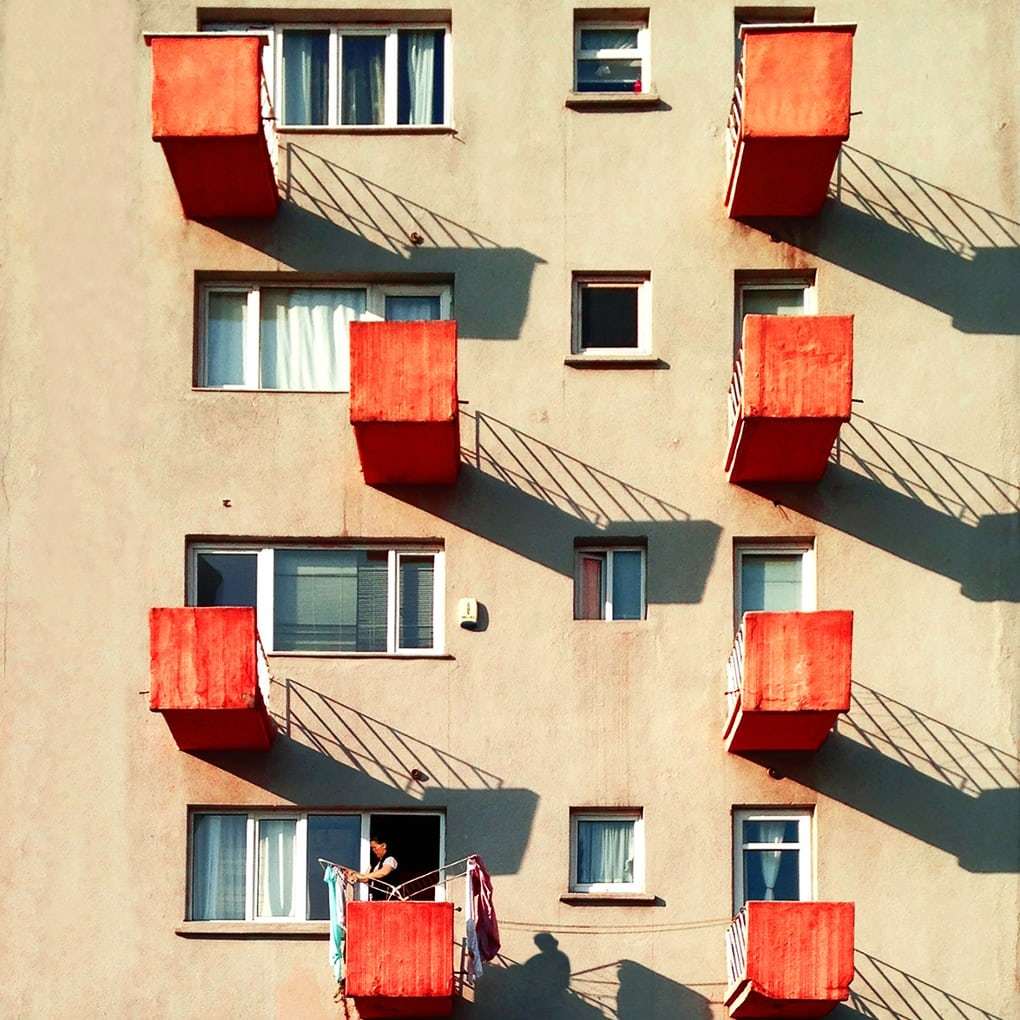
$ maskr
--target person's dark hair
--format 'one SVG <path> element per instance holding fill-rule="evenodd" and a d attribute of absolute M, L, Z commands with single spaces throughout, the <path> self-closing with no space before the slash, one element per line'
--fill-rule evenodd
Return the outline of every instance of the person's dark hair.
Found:
<path fill-rule="evenodd" d="M 373 832 L 370 835 L 370 843 L 386 844 L 388 848 L 390 842 L 387 833 Z"/>

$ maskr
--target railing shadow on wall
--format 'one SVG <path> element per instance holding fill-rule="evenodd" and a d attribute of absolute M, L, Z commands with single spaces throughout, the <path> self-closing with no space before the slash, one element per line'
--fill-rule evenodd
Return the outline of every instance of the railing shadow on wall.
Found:
<path fill-rule="evenodd" d="M 814 756 L 755 754 L 747 757 L 814 790 L 943 851 L 955 855 L 961 867 L 973 873 L 1020 873 L 1020 757 L 855 681 L 850 713 Z"/>
<path fill-rule="evenodd" d="M 855 974 L 848 1003 L 837 1008 L 830 1016 L 835 1020 L 852 1020 L 857 1017 L 872 1020 L 992 1020 L 1007 1020 L 930 983 L 906 972 L 864 951 L 855 950 Z"/>
<path fill-rule="evenodd" d="M 816 219 L 808 221 L 765 219 L 746 221 L 755 229 L 950 315 L 954 326 L 965 333 L 1020 334 L 1020 220 L 988 208 L 863 151 L 844 144 L 830 191 L 830 198 Z"/>
<path fill-rule="evenodd" d="M 387 493 L 563 575 L 574 575 L 574 538 L 639 537 L 648 541 L 647 601 L 651 604 L 687 604 L 700 602 L 722 530 L 715 522 L 695 519 L 685 510 L 482 411 L 461 411 L 462 475 L 454 490 L 388 486 Z"/>
<path fill-rule="evenodd" d="M 958 582 L 963 595 L 975 601 L 1020 601 L 1020 486 L 857 413 L 843 428 L 826 475 L 816 487 L 763 485 L 747 486 L 758 494 L 903 559 Z"/>
<path fill-rule="evenodd" d="M 517 340 L 528 306 L 534 270 L 544 259 L 524 249 L 504 246 L 475 229 L 293 142 L 284 146 L 281 188 L 283 201 L 275 218 L 265 221 L 217 221 L 209 226 L 278 260 L 283 269 L 327 278 L 412 280 L 416 277 L 455 279 L 455 311 L 460 335 L 466 339 Z"/>

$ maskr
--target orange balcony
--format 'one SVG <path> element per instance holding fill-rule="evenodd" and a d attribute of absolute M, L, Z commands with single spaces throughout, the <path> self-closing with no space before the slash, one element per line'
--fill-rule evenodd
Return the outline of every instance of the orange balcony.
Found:
<path fill-rule="evenodd" d="M 842 423 L 850 420 L 853 364 L 853 316 L 779 316 L 749 315 L 744 317 L 742 349 L 734 367 L 728 400 L 730 440 L 726 464 L 729 482 L 814 482 L 820 480 Z"/>
<path fill-rule="evenodd" d="M 453 904 L 445 902 L 395 901 L 350 902 L 347 907 L 347 959 L 346 994 L 354 998 L 359 1016 L 363 1018 L 424 1017 L 450 1016 L 453 1005 Z"/>
<path fill-rule="evenodd" d="M 730 218 L 816 215 L 825 201 L 832 172 L 843 141 L 849 138 L 851 74 L 854 25 L 794 24 L 744 25 L 740 31 L 743 53 L 727 125 L 728 184 L 725 204 Z"/>
<path fill-rule="evenodd" d="M 255 609 L 244 607 L 204 607 L 200 608 L 154 608 L 150 610 L 150 709 L 162 713 L 180 750 L 190 751 L 227 750 L 237 749 L 268 750 L 276 732 L 268 713 L 269 669 L 256 632 Z"/>
<path fill-rule="evenodd" d="M 350 325 L 351 392 L 350 413 L 365 480 L 370 485 L 403 484 L 452 484 L 457 480 L 460 449 L 457 385 L 457 325 L 455 321 L 422 321 L 418 322 L 357 322 Z"/>
<path fill-rule="evenodd" d="M 152 138 L 161 143 L 187 219 L 207 219 L 225 217 L 270 217 L 276 214 L 278 197 L 275 175 L 276 143 L 272 128 L 272 111 L 262 73 L 261 55 L 266 39 L 260 35 L 207 34 L 146 35 L 153 56 Z"/>
<path fill-rule="evenodd" d="M 814 612 L 746 612 L 735 639 L 726 670 L 728 720 L 724 735 L 727 752 L 818 750 L 830 732 L 839 713 L 850 711 L 853 612 L 839 610 Z"/>
<path fill-rule="evenodd" d="M 824 1016 L 849 997 L 849 987 L 854 975 L 854 903 L 750 901 L 743 907 L 726 932 L 728 975 L 726 1003 L 731 1018 L 815 1018 Z"/>

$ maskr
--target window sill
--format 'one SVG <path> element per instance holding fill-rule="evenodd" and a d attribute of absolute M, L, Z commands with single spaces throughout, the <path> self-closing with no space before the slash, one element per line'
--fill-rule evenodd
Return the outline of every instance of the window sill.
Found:
<path fill-rule="evenodd" d="M 564 105 L 570 109 L 585 111 L 593 110 L 610 112 L 617 110 L 652 109 L 660 106 L 662 102 L 658 93 L 652 92 L 639 93 L 617 92 L 568 92 Z"/>
<path fill-rule="evenodd" d="M 328 921 L 280 922 L 224 921 L 185 921 L 175 927 L 174 931 L 177 936 L 192 938 L 290 938 L 323 939 L 328 938 L 329 932 Z"/>
<path fill-rule="evenodd" d="M 663 905 L 661 900 L 653 894 L 641 893 L 586 893 L 576 892 L 560 895 L 560 902 L 573 906 L 654 906 Z"/>
<path fill-rule="evenodd" d="M 429 652 L 425 651 L 417 652 L 396 653 L 370 652 L 356 653 L 297 651 L 275 651 L 266 653 L 268 659 L 287 658 L 314 658 L 325 659 L 370 660 L 380 659 L 397 660 L 440 660 L 449 661 L 454 660 L 454 656 L 449 653 Z"/>
<path fill-rule="evenodd" d="M 458 130 L 453 125 L 331 125 L 285 126 L 276 125 L 276 135 L 297 134 L 306 135 L 310 134 L 377 135 L 456 135 Z"/>
<path fill-rule="evenodd" d="M 192 386 L 192 391 L 202 393 L 235 394 L 293 394 L 339 396 L 348 394 L 349 390 L 328 390 L 264 388 L 233 386 L 216 387 L 212 386 Z"/>
<path fill-rule="evenodd" d="M 667 363 L 661 359 L 652 355 L 614 355 L 579 354 L 569 356 L 564 359 L 564 364 L 571 368 L 596 368 L 603 369 L 610 368 L 633 369 L 664 369 L 669 367 Z"/>

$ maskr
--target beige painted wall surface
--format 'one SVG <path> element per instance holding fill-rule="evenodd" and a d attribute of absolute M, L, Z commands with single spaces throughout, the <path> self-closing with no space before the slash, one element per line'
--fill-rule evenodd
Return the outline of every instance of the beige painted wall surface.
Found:
<path fill-rule="evenodd" d="M 816 805 L 817 896 L 857 902 L 856 998 L 834 1017 L 1016 1018 L 1017 566 L 1020 219 L 1016 12 L 1006 0 L 819 4 L 816 21 L 857 21 L 852 136 L 830 201 L 818 220 L 769 232 L 730 222 L 722 212 L 724 120 L 732 83 L 732 6 L 715 0 L 652 2 L 653 78 L 663 106 L 643 113 L 570 111 L 572 4 L 452 0 L 456 135 L 280 134 L 282 210 L 271 224 L 185 222 L 161 150 L 149 138 L 150 57 L 141 33 L 194 29 L 196 8 L 177 2 L 9 3 L 2 31 L 4 316 L 0 357 L 0 443 L 3 835 L 0 1013 L 6 1016 L 335 1017 L 323 940 L 183 939 L 187 806 L 445 807 L 449 856 L 479 851 L 493 864 L 507 962 L 530 966 L 487 977 L 458 1017 L 656 1018 L 725 1016 L 724 930 L 731 913 L 730 812 L 734 805 Z M 274 659 L 273 707 L 286 731 L 267 757 L 178 753 L 162 719 L 147 712 L 147 608 L 182 603 L 186 535 L 441 538 L 447 551 L 447 660 Z M 455 490 L 386 493 L 363 486 L 343 396 L 192 390 L 195 273 L 453 275 L 458 318 L 466 466 Z M 815 268 L 820 312 L 856 315 L 855 416 L 821 485 L 765 496 L 727 485 L 723 471 L 735 269 Z M 723 670 L 732 637 L 734 538 L 814 537 L 820 607 L 855 610 L 854 708 L 816 757 L 783 765 L 785 778 L 722 751 Z M 568 367 L 571 271 L 621 268 L 652 273 L 655 371 L 583 371 Z M 565 906 L 571 805 L 642 806 L 646 820 L 649 908 Z M 648 537 L 649 619 L 616 625 L 572 621 L 572 540 L 605 532 Z M 485 632 L 461 632 L 449 618 L 465 594 L 488 607 Z M 413 787 L 398 741 L 410 742 L 433 782 Z M 410 210 L 429 229 L 422 248 L 409 245 Z M 569 990 L 561 986 L 549 933 L 569 962 Z M 328 6 L 277 1 L 278 12 Z"/>

